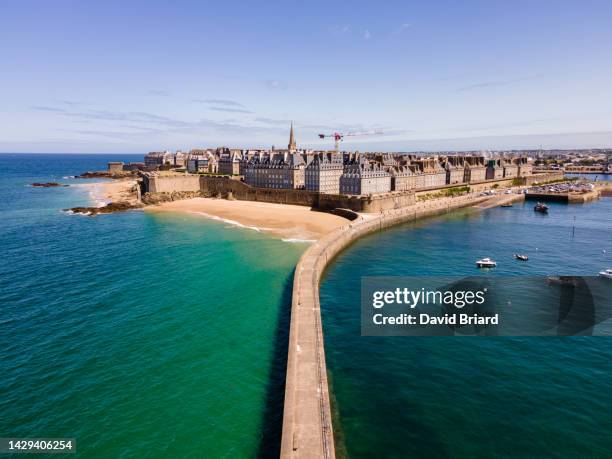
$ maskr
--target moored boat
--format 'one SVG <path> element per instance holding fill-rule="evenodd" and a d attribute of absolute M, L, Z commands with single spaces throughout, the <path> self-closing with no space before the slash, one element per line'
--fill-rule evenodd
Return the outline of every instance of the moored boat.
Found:
<path fill-rule="evenodd" d="M 534 206 L 534 211 L 542 213 L 547 213 L 549 208 L 548 207 L 546 204 L 539 202 Z"/>
<path fill-rule="evenodd" d="M 608 268 L 608 269 L 599 272 L 599 276 L 610 279 L 612 279 L 612 269 Z"/>
<path fill-rule="evenodd" d="M 480 260 L 476 261 L 476 266 L 479 268 L 491 268 L 496 267 L 496 262 L 490 258 L 487 257 Z"/>

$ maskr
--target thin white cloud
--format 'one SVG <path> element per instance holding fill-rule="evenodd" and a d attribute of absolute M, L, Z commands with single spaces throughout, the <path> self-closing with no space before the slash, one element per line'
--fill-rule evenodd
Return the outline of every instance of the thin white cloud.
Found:
<path fill-rule="evenodd" d="M 232 100 L 224 99 L 192 99 L 193 102 L 197 103 L 217 105 L 227 106 L 231 107 L 235 107 L 244 108 L 244 105 L 238 102 Z"/>
<path fill-rule="evenodd" d="M 222 107 L 210 107 L 210 111 L 211 110 L 222 112 L 235 113 L 240 113 L 249 114 L 253 113 L 252 111 L 245 109 L 238 108 Z"/>
<path fill-rule="evenodd" d="M 275 90 L 284 90 L 288 88 L 288 86 L 286 82 L 280 80 L 274 79 L 264 80 L 264 84 L 267 88 Z"/>
<path fill-rule="evenodd" d="M 47 106 L 31 106 L 30 109 L 38 111 L 57 112 L 64 112 L 65 110 L 60 108 Z"/>
<path fill-rule="evenodd" d="M 336 35 L 344 34 L 348 33 L 350 30 L 350 26 L 348 25 L 334 25 L 329 27 L 329 31 L 333 34 L 338 34 Z"/>
<path fill-rule="evenodd" d="M 459 92 L 461 92 L 487 88 L 494 87 L 506 86 L 538 78 L 542 75 L 530 75 L 532 76 L 521 77 L 509 79 L 497 80 L 492 80 L 484 81 L 464 86 L 456 89 Z"/>
<path fill-rule="evenodd" d="M 363 35 L 363 37 L 365 40 L 369 40 L 371 38 L 371 34 L 369 30 L 367 29 L 366 29 Z"/>

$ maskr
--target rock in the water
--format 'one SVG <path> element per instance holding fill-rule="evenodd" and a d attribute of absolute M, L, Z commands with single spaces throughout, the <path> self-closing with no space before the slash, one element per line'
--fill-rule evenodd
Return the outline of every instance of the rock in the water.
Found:
<path fill-rule="evenodd" d="M 88 171 L 79 175 L 77 178 L 110 178 L 110 174 L 108 172 L 102 171 L 96 171 L 94 172 Z"/>
<path fill-rule="evenodd" d="M 65 211 L 69 211 L 73 213 L 77 213 L 92 216 L 100 214 L 106 214 L 116 212 L 125 211 L 133 209 L 141 208 L 144 206 L 140 203 L 118 202 L 113 202 L 101 207 L 76 207 L 69 209 L 64 209 Z"/>
<path fill-rule="evenodd" d="M 46 182 L 44 183 L 36 182 L 31 184 L 32 187 L 46 187 L 44 188 L 51 187 L 66 187 L 70 185 L 61 184 L 56 182 Z"/>

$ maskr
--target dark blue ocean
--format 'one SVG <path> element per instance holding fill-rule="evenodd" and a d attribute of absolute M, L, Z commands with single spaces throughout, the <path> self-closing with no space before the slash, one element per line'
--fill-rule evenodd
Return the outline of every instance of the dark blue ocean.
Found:
<path fill-rule="evenodd" d="M 321 304 L 327 362 L 332 387 L 335 431 L 339 451 L 351 457 L 426 458 L 604 458 L 612 456 L 612 338 L 608 336 L 580 337 L 360 337 L 360 279 L 365 276 L 479 276 L 474 261 L 487 256 L 498 261 L 494 276 L 572 275 L 593 276 L 612 265 L 612 198 L 603 198 L 598 201 L 582 205 L 551 204 L 548 216 L 533 212 L 533 203 L 517 204 L 510 208 L 495 208 L 483 212 L 467 210 L 396 227 L 362 238 L 337 257 L 325 274 L 321 287 Z M 514 261 L 513 253 L 529 253 L 529 262 Z M 612 320 L 600 325 L 604 333 L 612 334 Z M 539 298 L 530 298 L 535 306 Z"/>

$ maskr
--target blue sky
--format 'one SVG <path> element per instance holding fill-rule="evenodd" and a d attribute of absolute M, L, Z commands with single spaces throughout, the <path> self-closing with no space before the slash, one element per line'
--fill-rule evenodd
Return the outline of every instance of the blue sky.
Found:
<path fill-rule="evenodd" d="M 318 140 L 317 133 L 382 131 L 383 135 L 357 136 L 344 143 L 346 148 L 394 150 L 445 149 L 612 147 L 612 1 L 494 1 L 309 2 L 65 1 L 4 1 L 0 2 L 0 152 L 134 152 L 222 145 L 265 147 L 286 145 L 290 120 L 294 121 L 298 146 L 331 147 L 331 142 Z"/>

